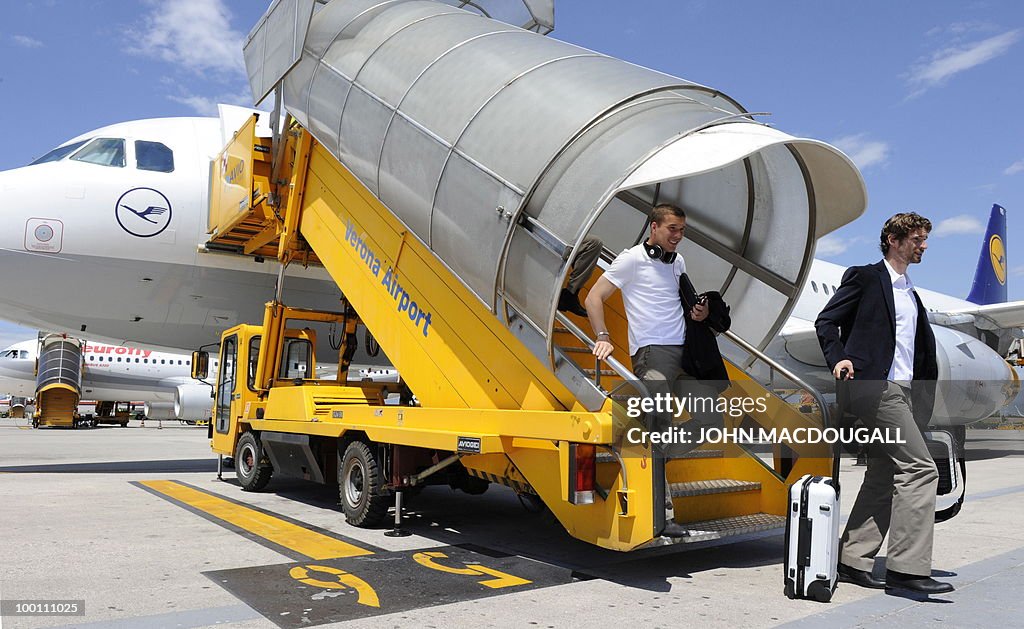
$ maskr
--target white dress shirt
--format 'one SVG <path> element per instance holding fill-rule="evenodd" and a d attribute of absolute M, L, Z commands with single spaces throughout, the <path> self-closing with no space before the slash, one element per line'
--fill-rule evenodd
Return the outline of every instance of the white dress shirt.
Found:
<path fill-rule="evenodd" d="M 886 259 L 885 265 L 891 279 L 895 309 L 895 318 L 896 328 L 894 357 L 887 379 L 903 384 L 908 384 L 913 379 L 914 367 L 914 347 L 916 335 L 918 318 L 918 305 L 913 292 L 913 283 L 907 274 L 898 274 Z"/>

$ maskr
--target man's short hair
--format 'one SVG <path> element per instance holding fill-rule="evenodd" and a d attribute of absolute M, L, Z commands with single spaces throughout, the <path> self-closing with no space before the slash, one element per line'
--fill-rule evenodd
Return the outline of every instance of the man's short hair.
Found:
<path fill-rule="evenodd" d="M 664 203 L 656 205 L 652 210 L 651 215 L 651 222 L 661 224 L 670 214 L 680 218 L 686 218 L 685 211 L 681 208 L 672 204 Z"/>
<path fill-rule="evenodd" d="M 897 213 L 885 222 L 880 234 L 880 248 L 883 255 L 887 254 L 889 249 L 888 236 L 892 235 L 898 242 L 906 238 L 908 234 L 919 229 L 923 229 L 929 234 L 932 228 L 932 224 L 930 220 L 914 212 Z"/>

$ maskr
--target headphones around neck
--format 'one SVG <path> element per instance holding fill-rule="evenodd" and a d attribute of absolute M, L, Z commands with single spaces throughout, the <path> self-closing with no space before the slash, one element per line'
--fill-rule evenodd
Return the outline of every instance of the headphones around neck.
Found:
<path fill-rule="evenodd" d="M 675 260 L 678 253 L 674 251 L 666 251 L 661 245 L 645 242 L 644 246 L 646 254 L 652 259 L 661 261 L 666 264 L 672 264 Z"/>

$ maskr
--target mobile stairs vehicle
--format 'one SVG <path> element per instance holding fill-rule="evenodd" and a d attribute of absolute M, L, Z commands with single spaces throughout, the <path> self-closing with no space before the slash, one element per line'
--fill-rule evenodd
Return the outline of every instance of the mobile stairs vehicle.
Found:
<path fill-rule="evenodd" d="M 702 289 L 718 289 L 732 306 L 733 330 L 719 338 L 732 381 L 722 398 L 740 413 L 725 413 L 725 429 L 821 427 L 823 415 L 805 414 L 771 391 L 805 389 L 823 414 L 825 400 L 760 352 L 784 322 L 808 273 L 816 239 L 861 215 L 866 203 L 863 182 L 851 161 L 830 146 L 768 129 L 724 94 L 436 3 L 333 0 L 309 16 L 297 2 L 276 2 L 248 39 L 245 58 L 257 102 L 275 89 L 272 138 L 259 137 L 255 115 L 241 127 L 212 164 L 208 253 L 280 261 L 277 297 L 267 305 L 262 325 L 240 324 L 222 333 L 211 431 L 213 452 L 233 459 L 243 490 L 260 490 L 278 473 L 337 485 L 347 521 L 360 527 L 379 524 L 402 494 L 439 481 L 476 493 L 497 482 L 546 505 L 571 536 L 615 551 L 782 532 L 789 484 L 806 473 L 828 475 L 833 460 L 826 444 L 723 442 L 674 458 L 628 436 L 644 419 L 629 416 L 630 399 L 646 395 L 628 365 L 626 316 L 618 294 L 607 303 L 607 324 L 617 351 L 606 362 L 594 364 L 586 321 L 555 310 L 575 252 L 586 236 L 600 237 L 604 251 L 594 281 L 617 252 L 645 238 L 650 207 L 659 202 L 673 202 L 688 210 L 687 241 L 682 248 L 690 275 Z M 323 267 L 343 296 L 335 313 L 281 303 L 287 265 Z M 402 376 L 399 384 L 348 381 L 348 369 L 361 331 L 379 347 Z M 666 490 L 689 537 L 664 538 Z M 316 379 L 317 362 L 337 350 L 337 378 Z M 208 354 L 194 355 L 194 377 L 204 377 Z"/>

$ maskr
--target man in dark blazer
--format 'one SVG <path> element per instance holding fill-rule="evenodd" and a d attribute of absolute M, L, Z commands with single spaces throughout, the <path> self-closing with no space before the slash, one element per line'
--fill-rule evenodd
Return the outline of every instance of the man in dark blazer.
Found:
<path fill-rule="evenodd" d="M 836 378 L 845 381 L 836 386 L 840 408 L 859 417 L 868 428 L 895 429 L 904 443 L 870 444 L 866 474 L 842 539 L 839 573 L 841 580 L 872 588 L 896 587 L 930 594 L 953 591 L 952 585 L 930 578 L 938 473 L 923 436 L 932 412 L 937 371 L 935 341 L 924 307 L 907 274 L 908 266 L 922 261 L 932 223 L 915 213 L 900 213 L 887 220 L 880 234 L 880 246 L 885 259 L 875 264 L 849 268 L 815 324 L 822 351 Z M 889 537 L 884 582 L 870 574 L 886 533 Z"/>

